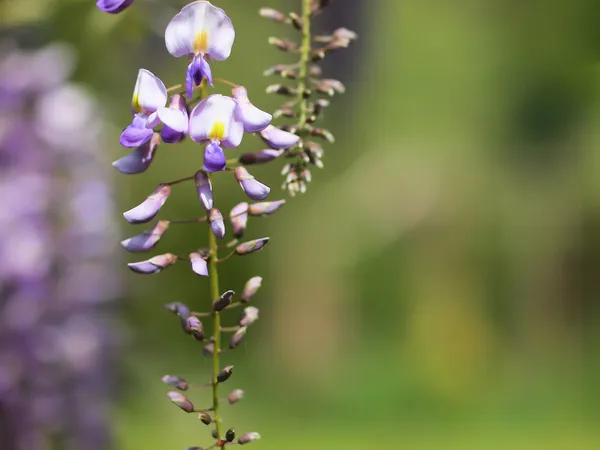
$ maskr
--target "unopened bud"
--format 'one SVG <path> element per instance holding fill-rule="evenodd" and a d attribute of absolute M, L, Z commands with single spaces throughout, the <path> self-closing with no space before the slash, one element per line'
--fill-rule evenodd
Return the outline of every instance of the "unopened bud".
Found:
<path fill-rule="evenodd" d="M 190 413 L 194 411 L 194 406 L 190 400 L 186 397 L 180 393 L 175 391 L 172 391 L 167 394 L 171 401 L 179 407 L 186 412 Z"/>
<path fill-rule="evenodd" d="M 270 238 L 266 237 L 267 238 L 262 238 L 250 241 L 248 241 L 238 245 L 235 250 L 236 254 L 241 256 L 257 252 L 261 250 L 268 242 Z"/>
<path fill-rule="evenodd" d="M 218 209 L 214 208 L 210 209 L 209 217 L 210 227 L 212 232 L 218 239 L 222 239 L 225 234 L 225 227 L 222 214 Z"/>
<path fill-rule="evenodd" d="M 240 186 L 246 195 L 253 200 L 263 200 L 267 198 L 270 192 L 270 188 L 257 180 L 249 173 L 245 167 L 239 166 L 234 169 L 234 175 Z"/>
<path fill-rule="evenodd" d="M 261 8 L 259 11 L 260 16 L 279 23 L 284 23 L 288 21 L 288 20 L 284 13 L 283 13 L 271 8 Z"/>
<path fill-rule="evenodd" d="M 162 382 L 173 387 L 182 391 L 186 391 L 189 387 L 189 383 L 185 380 L 179 377 L 172 375 L 166 375 L 162 377 Z"/>
<path fill-rule="evenodd" d="M 241 238 L 243 235 L 247 225 L 248 217 L 248 203 L 244 202 L 237 205 L 231 210 L 230 215 L 230 219 L 232 224 L 233 236 L 236 238 Z"/>
<path fill-rule="evenodd" d="M 213 202 L 212 185 L 207 173 L 202 170 L 195 173 L 195 182 L 197 194 L 204 208 L 208 211 L 213 207 Z"/>
<path fill-rule="evenodd" d="M 241 436 L 238 440 L 238 444 L 242 445 L 245 444 L 252 442 L 252 441 L 260 439 L 260 434 L 256 432 L 248 432 Z"/>
<path fill-rule="evenodd" d="M 358 37 L 357 33 L 348 29 L 344 28 L 340 28 L 336 30 L 335 30 L 332 35 L 335 39 L 339 39 L 356 40 Z"/>
<path fill-rule="evenodd" d="M 141 274 L 152 274 L 157 273 L 170 266 L 174 264 L 177 260 L 177 256 L 170 253 L 165 254 L 156 256 L 147 260 L 133 263 L 129 263 L 128 266 L 132 271 Z"/>
<path fill-rule="evenodd" d="M 153 219 L 164 204 L 168 198 L 171 192 L 171 187 L 166 184 L 161 184 L 139 205 L 122 214 L 128 222 L 134 224 L 145 223 Z"/>
<path fill-rule="evenodd" d="M 286 52 L 295 51 L 298 49 L 298 45 L 294 42 L 286 39 L 282 39 L 275 37 L 271 37 L 267 40 L 269 44 L 274 46 L 280 50 Z"/>
<path fill-rule="evenodd" d="M 204 331 L 203 325 L 198 318 L 194 316 L 191 316 L 186 319 L 186 331 L 191 335 L 198 341 L 203 341 L 205 336 Z"/>
<path fill-rule="evenodd" d="M 269 215 L 277 211 L 282 208 L 285 204 L 285 200 L 283 199 L 278 201 L 257 203 L 249 205 L 248 210 L 248 214 L 251 216 L 256 216 Z"/>
<path fill-rule="evenodd" d="M 217 380 L 220 384 L 226 381 L 231 377 L 233 369 L 233 368 L 232 364 L 231 366 L 227 366 L 222 369 L 218 374 L 217 376 Z"/>
<path fill-rule="evenodd" d="M 211 432 L 212 437 L 215 439 L 219 439 L 218 433 L 216 429 L 213 429 Z"/>
<path fill-rule="evenodd" d="M 231 428 L 226 431 L 225 438 L 227 442 L 232 442 L 235 438 L 235 430 Z"/>
<path fill-rule="evenodd" d="M 296 29 L 301 30 L 303 26 L 303 22 L 301 18 L 297 13 L 291 12 L 289 14 L 292 24 Z"/>
<path fill-rule="evenodd" d="M 298 79 L 299 78 L 299 74 L 296 70 L 290 69 L 285 69 L 287 70 L 283 70 L 280 74 L 283 78 L 294 80 Z"/>
<path fill-rule="evenodd" d="M 190 253 L 189 256 L 193 272 L 194 272 L 198 275 L 203 276 L 208 276 L 208 268 L 207 261 L 198 253 Z"/>
<path fill-rule="evenodd" d="M 256 293 L 262 285 L 262 277 L 256 276 L 249 279 L 246 283 L 244 287 L 240 298 L 243 303 L 247 303 Z"/>
<path fill-rule="evenodd" d="M 138 174 L 146 171 L 152 162 L 159 144 L 160 142 L 160 136 L 158 133 L 154 133 L 151 139 L 129 154 L 113 162 L 112 164 L 119 172 L 126 174 Z"/>
<path fill-rule="evenodd" d="M 296 96 L 298 92 L 296 88 L 293 88 L 286 86 L 278 84 L 273 84 L 275 85 L 269 85 L 266 89 L 266 93 L 269 94 L 277 94 L 290 97 Z"/>
<path fill-rule="evenodd" d="M 257 152 L 247 153 L 242 154 L 239 159 L 240 163 L 245 165 L 262 164 L 269 162 L 279 157 L 283 152 L 282 150 L 266 149 Z"/>
<path fill-rule="evenodd" d="M 204 412 L 200 412 L 198 416 L 199 420 L 206 425 L 210 425 L 213 421 L 211 417 L 208 413 L 203 411 Z"/>
<path fill-rule="evenodd" d="M 311 61 L 313 62 L 317 62 L 322 61 L 325 57 L 325 52 L 321 50 L 320 50 L 313 52 L 311 55 Z"/>
<path fill-rule="evenodd" d="M 267 69 L 263 74 L 265 76 L 269 76 L 273 75 L 280 74 L 284 71 L 289 69 L 292 66 L 282 64 L 278 64 L 280 65 L 273 66 Z"/>
<path fill-rule="evenodd" d="M 229 348 L 231 349 L 235 349 L 243 340 L 245 336 L 247 331 L 247 327 L 242 327 L 235 332 L 231 338 L 229 344 Z"/>
<path fill-rule="evenodd" d="M 214 301 L 212 307 L 213 311 L 218 312 L 222 311 L 224 309 L 231 304 L 233 296 L 235 295 L 234 291 L 230 290 L 229 290 L 224 293 L 217 299 Z"/>
<path fill-rule="evenodd" d="M 195 446 L 193 447 L 189 447 L 185 449 L 187 450 L 205 450 L 201 447 Z"/>
<path fill-rule="evenodd" d="M 163 220 L 159 220 L 153 228 L 145 231 L 141 234 L 135 236 L 122 241 L 121 244 L 126 250 L 133 253 L 144 252 L 151 250 L 158 242 L 162 236 L 169 228 L 169 221 Z"/>
<path fill-rule="evenodd" d="M 240 389 L 236 389 L 230 393 L 227 399 L 228 403 L 232 405 L 240 401 L 244 396 L 244 391 Z"/>
<path fill-rule="evenodd" d="M 210 343 L 206 345 L 205 345 L 203 349 L 203 352 L 204 356 L 213 356 L 215 348 L 214 343 Z"/>
<path fill-rule="evenodd" d="M 332 133 L 325 129 L 321 128 L 312 128 L 310 131 L 310 135 L 320 137 L 325 139 L 331 143 L 335 143 L 335 139 Z"/>
<path fill-rule="evenodd" d="M 253 324 L 259 317 L 259 309 L 255 307 L 247 307 L 242 314 L 239 321 L 239 325 L 243 327 L 247 327 Z"/>

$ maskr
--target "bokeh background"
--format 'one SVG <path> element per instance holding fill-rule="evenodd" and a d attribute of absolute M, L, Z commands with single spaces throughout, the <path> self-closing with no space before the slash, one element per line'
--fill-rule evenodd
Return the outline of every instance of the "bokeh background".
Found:
<path fill-rule="evenodd" d="M 360 33 L 358 44 L 325 61 L 326 73 L 345 82 L 348 91 L 327 110 L 326 125 L 336 136 L 336 145 L 326 145 L 325 170 L 315 170 L 308 193 L 292 200 L 276 216 L 251 222 L 250 236 L 271 236 L 267 251 L 223 265 L 220 287 L 240 290 L 247 278 L 262 274 L 265 282 L 255 301 L 262 318 L 245 344 L 225 358 L 237 367 L 229 386 L 246 390 L 245 401 L 225 411 L 225 422 L 240 431 L 258 430 L 264 439 L 252 445 L 262 449 L 360 449 L 364 448 L 582 450 L 600 449 L 600 190 L 600 3 L 594 0 L 533 0 L 526 2 L 491 0 L 337 0 L 316 22 L 317 31 L 346 26 Z M 123 267 L 104 283 L 121 287 L 113 313 L 121 344 L 117 360 L 107 369 L 116 381 L 110 415 L 115 449 L 175 449 L 209 443 L 207 428 L 169 403 L 159 378 L 167 372 L 203 381 L 211 370 L 198 345 L 185 338 L 162 304 L 179 300 L 199 308 L 209 302 L 207 281 L 178 266 L 152 278 L 128 273 L 117 239 L 112 249 L 114 265 Z M 148 68 L 170 85 L 181 83 L 186 62 L 171 58 L 164 48 L 163 31 L 169 19 L 185 1 L 139 0 L 124 13 L 113 17 L 97 11 L 92 0 L 0 0 L 1 37 L 34 49 L 54 40 L 72 44 L 78 60 L 73 78 L 98 98 L 98 119 L 105 121 L 99 152 L 106 165 L 125 154 L 118 144 L 119 131 L 128 123 L 131 93 L 138 68 Z M 280 99 L 263 94 L 266 85 L 278 81 L 262 77 L 265 68 L 294 59 L 267 45 L 268 36 L 294 37 L 294 31 L 257 17 L 260 6 L 296 11 L 298 0 L 214 0 L 231 16 L 238 34 L 231 59 L 213 66 L 214 75 L 247 85 L 254 104 L 273 111 Z M 189 175 L 200 166 L 199 147 L 189 142 L 176 147 L 163 145 L 148 173 L 131 177 L 114 173 L 110 181 L 116 204 L 112 219 L 124 238 L 140 231 L 124 223 L 119 213 L 140 202 L 159 182 Z M 206 244 L 203 225 L 173 226 L 159 246 L 166 251 L 183 251 Z M 161 218 L 186 218 L 200 211 L 193 189 L 180 188 L 161 211 Z M 224 211 L 243 199 L 237 185 L 224 177 L 216 181 L 217 200 Z M 270 198 L 284 198 L 278 163 L 254 169 L 253 174 L 274 188 Z M 243 151 L 259 150 L 261 142 L 246 137 Z"/>

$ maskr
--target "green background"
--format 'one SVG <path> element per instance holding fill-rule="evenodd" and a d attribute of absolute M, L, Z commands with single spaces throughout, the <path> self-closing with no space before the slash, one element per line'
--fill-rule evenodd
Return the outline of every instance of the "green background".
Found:
<path fill-rule="evenodd" d="M 325 145 L 325 170 L 315 169 L 309 190 L 272 217 L 251 220 L 248 236 L 273 238 L 265 252 L 232 260 L 221 267 L 221 288 L 239 291 L 248 277 L 262 274 L 264 282 L 253 303 L 261 309 L 261 318 L 240 348 L 223 356 L 236 370 L 226 387 L 245 389 L 247 398 L 234 407 L 224 407 L 225 424 L 240 432 L 256 430 L 264 437 L 252 448 L 273 449 L 340 448 L 589 450 L 600 448 L 599 316 L 600 282 L 600 80 L 597 60 L 600 53 L 600 4 L 593 0 L 515 2 L 506 0 L 373 0 L 360 3 L 359 45 L 346 51 L 345 70 L 337 74 L 349 90 L 334 102 L 322 123 L 338 137 L 335 145 Z M 128 258 L 115 243 L 115 264 L 123 265 L 122 278 L 126 291 L 117 308 L 128 330 L 121 354 L 117 400 L 113 412 L 117 450 L 174 449 L 210 443 L 208 428 L 170 404 L 159 378 L 167 372 L 205 383 L 211 370 L 198 344 L 186 338 L 162 304 L 180 300 L 199 310 L 210 304 L 207 280 L 194 277 L 183 263 L 155 277 L 135 276 L 123 266 Z M 138 67 L 148 68 L 170 85 L 182 82 L 186 63 L 167 54 L 162 33 L 170 17 L 186 2 L 139 0 L 123 14 L 112 16 L 96 11 L 93 0 L 0 0 L 2 32 L 36 46 L 55 39 L 71 42 L 78 49 L 79 65 L 74 79 L 90 87 L 101 101 L 107 164 L 125 154 L 117 136 L 130 119 L 130 98 Z M 297 11 L 299 0 L 214 0 L 232 17 L 237 37 L 230 60 L 213 64 L 213 74 L 247 86 L 253 103 L 272 112 L 280 100 L 263 94 L 266 85 L 280 81 L 261 76 L 266 67 L 295 59 L 267 45 L 268 36 L 297 36 L 291 28 L 261 19 L 256 13 L 261 6 Z M 162 145 L 150 170 L 139 176 L 114 175 L 115 197 L 121 211 L 138 204 L 158 183 L 190 175 L 201 166 L 201 148 L 188 141 L 178 146 Z M 206 245 L 206 226 L 201 225 L 173 225 L 157 249 L 181 254 Z M 178 219 L 202 213 L 191 185 L 179 185 L 161 212 L 161 218 Z M 226 212 L 244 197 L 232 177 L 223 173 L 215 180 L 216 205 Z M 283 198 L 279 161 L 250 171 L 273 188 L 270 199 Z M 332 15 L 318 19 L 316 27 L 345 26 Z M 241 150 L 254 151 L 263 144 L 247 135 Z M 144 229 L 127 226 L 116 211 L 125 238 Z M 209 403 L 209 393 L 196 392 L 196 404 Z M 234 323 L 234 312 L 224 321 Z"/>

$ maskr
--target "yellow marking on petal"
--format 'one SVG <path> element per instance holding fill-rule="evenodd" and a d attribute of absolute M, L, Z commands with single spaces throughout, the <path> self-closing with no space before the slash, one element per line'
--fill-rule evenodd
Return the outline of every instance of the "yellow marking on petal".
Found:
<path fill-rule="evenodd" d="M 225 125 L 223 122 L 217 121 L 214 124 L 212 129 L 209 135 L 209 138 L 214 141 L 220 141 L 224 140 L 225 136 Z"/>
<path fill-rule="evenodd" d="M 139 97 L 137 93 L 136 92 L 133 96 L 132 101 L 132 107 L 135 112 L 140 113 L 142 112 L 142 108 L 140 103 L 139 101 Z"/>
<path fill-rule="evenodd" d="M 206 53 L 208 49 L 208 32 L 206 31 L 202 31 L 197 34 L 195 39 L 194 42 L 194 49 L 195 53 Z"/>

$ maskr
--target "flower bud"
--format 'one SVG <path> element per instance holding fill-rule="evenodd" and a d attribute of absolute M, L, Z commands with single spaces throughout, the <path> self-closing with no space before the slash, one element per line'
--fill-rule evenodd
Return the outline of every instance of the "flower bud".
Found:
<path fill-rule="evenodd" d="M 242 189 L 248 197 L 254 200 L 263 200 L 267 198 L 270 192 L 270 188 L 256 180 L 243 166 L 239 166 L 234 169 L 234 174 L 236 179 L 239 183 Z"/>
<path fill-rule="evenodd" d="M 160 136 L 158 133 L 154 133 L 151 139 L 129 154 L 117 160 L 112 163 L 113 167 L 120 172 L 128 175 L 133 174 L 137 174 L 145 172 L 149 167 L 153 160 L 160 141 Z"/>
<path fill-rule="evenodd" d="M 186 397 L 180 393 L 175 391 L 172 391 L 167 393 L 167 394 L 171 401 L 179 407 L 186 412 L 190 413 L 194 411 L 194 406 L 192 402 Z"/>
<path fill-rule="evenodd" d="M 296 29 L 301 30 L 302 30 L 303 26 L 303 22 L 301 17 L 296 13 L 294 12 L 288 13 L 292 23 L 292 24 Z"/>
<path fill-rule="evenodd" d="M 266 89 L 266 93 L 269 94 L 276 94 L 285 96 L 292 97 L 296 96 L 298 93 L 297 89 L 288 86 L 277 84 L 273 84 L 275 85 L 269 85 Z"/>
<path fill-rule="evenodd" d="M 213 202 L 212 185 L 209 178 L 207 173 L 202 170 L 195 173 L 195 182 L 197 194 L 204 208 L 208 211 L 213 207 Z"/>
<path fill-rule="evenodd" d="M 235 349 L 243 340 L 245 336 L 247 331 L 247 327 L 242 327 L 235 332 L 231 338 L 229 344 L 229 348 L 231 349 Z"/>
<path fill-rule="evenodd" d="M 325 57 L 326 55 L 324 51 L 320 50 L 312 52 L 311 57 L 311 62 L 315 63 L 316 62 L 322 61 Z"/>
<path fill-rule="evenodd" d="M 276 127 L 271 125 L 270 125 L 260 132 L 262 138 L 271 148 L 284 150 L 289 148 L 297 144 L 300 139 L 300 137 L 294 134 L 287 132 Z"/>
<path fill-rule="evenodd" d="M 266 149 L 256 152 L 251 152 L 242 154 L 239 159 L 239 162 L 245 165 L 263 164 L 271 161 L 279 157 L 283 152 L 282 150 Z"/>
<path fill-rule="evenodd" d="M 259 309 L 255 307 L 247 307 L 242 314 L 239 321 L 239 325 L 243 327 L 247 327 L 253 324 L 259 317 Z"/>
<path fill-rule="evenodd" d="M 257 252 L 261 250 L 268 242 L 270 238 L 266 237 L 267 238 L 262 238 L 250 241 L 248 241 L 238 245 L 235 250 L 236 254 L 240 255 L 240 256 L 249 254 Z"/>
<path fill-rule="evenodd" d="M 268 8 L 264 7 L 259 10 L 259 13 L 261 17 L 280 23 L 284 23 L 288 21 L 287 17 L 283 13 L 271 8 Z"/>
<path fill-rule="evenodd" d="M 153 219 L 169 197 L 171 190 L 170 185 L 162 184 L 157 187 L 147 199 L 139 205 L 124 213 L 123 214 L 126 220 L 130 223 L 134 224 L 141 223 L 145 223 Z"/>
<path fill-rule="evenodd" d="M 161 271 L 165 268 L 174 264 L 177 260 L 177 256 L 170 253 L 165 254 L 156 256 L 148 260 L 139 262 L 129 263 L 128 267 L 134 272 L 142 274 L 152 274 L 157 273 Z"/>
<path fill-rule="evenodd" d="M 211 416 L 206 412 L 202 411 L 204 412 L 200 412 L 198 416 L 199 420 L 206 425 L 210 425 L 213 421 Z"/>
<path fill-rule="evenodd" d="M 150 251 L 158 242 L 162 236 L 167 230 L 169 227 L 169 221 L 163 220 L 159 220 L 152 229 L 144 231 L 143 233 L 133 237 L 121 241 L 121 245 L 128 251 L 134 253 Z"/>
<path fill-rule="evenodd" d="M 342 27 L 338 29 L 333 32 L 332 37 L 335 39 L 352 40 L 356 40 L 358 37 L 357 33 L 348 29 Z"/>
<path fill-rule="evenodd" d="M 133 3 L 133 0 L 97 0 L 96 5 L 101 11 L 106 12 L 112 14 L 117 14 L 123 11 Z"/>
<path fill-rule="evenodd" d="M 186 391 L 189 387 L 189 383 L 185 380 L 179 377 L 172 375 L 166 375 L 162 377 L 162 382 L 182 391 Z"/>
<path fill-rule="evenodd" d="M 230 393 L 227 399 L 228 403 L 232 405 L 240 401 L 244 396 L 244 391 L 240 389 L 236 389 Z"/>
<path fill-rule="evenodd" d="M 213 429 L 211 432 L 211 436 L 215 439 L 219 439 L 218 433 L 216 429 Z"/>
<path fill-rule="evenodd" d="M 197 317 L 193 316 L 189 316 L 186 320 L 186 325 L 185 329 L 187 333 L 192 335 L 197 341 L 203 341 L 205 336 L 204 331 L 203 325 Z"/>
<path fill-rule="evenodd" d="M 265 76 L 277 75 L 282 73 L 282 72 L 291 68 L 292 68 L 292 66 L 283 64 L 279 64 L 277 65 L 269 68 L 262 74 Z"/>
<path fill-rule="evenodd" d="M 335 142 L 335 139 L 332 133 L 325 129 L 321 128 L 314 128 L 310 129 L 310 135 L 320 137 L 326 139 L 328 142 L 333 143 Z"/>
<path fill-rule="evenodd" d="M 214 350 L 215 348 L 214 343 L 209 343 L 203 347 L 203 355 L 208 357 L 214 355 Z"/>
<path fill-rule="evenodd" d="M 205 450 L 201 447 L 195 446 L 193 447 L 189 447 L 185 449 L 187 450 Z"/>
<path fill-rule="evenodd" d="M 298 50 L 298 45 L 294 42 L 286 39 L 282 39 L 275 37 L 268 37 L 268 43 L 274 46 L 280 50 L 285 52 L 289 52 Z"/>
<path fill-rule="evenodd" d="M 260 434 L 256 432 L 248 432 L 241 436 L 238 440 L 238 444 L 242 445 L 245 444 L 252 442 L 252 441 L 260 439 Z"/>
<path fill-rule="evenodd" d="M 249 279 L 246 283 L 244 287 L 240 298 L 242 303 L 246 303 L 250 301 L 251 297 L 254 296 L 261 286 L 262 284 L 262 277 L 256 276 Z"/>
<path fill-rule="evenodd" d="M 224 293 L 217 299 L 213 302 L 212 308 L 214 312 L 219 312 L 221 311 L 231 304 L 232 299 L 235 293 L 231 290 L 229 290 Z"/>
<path fill-rule="evenodd" d="M 210 227 L 212 232 L 218 239 L 222 239 L 225 234 L 225 227 L 222 214 L 218 209 L 212 208 L 209 213 L 209 217 Z"/>
<path fill-rule="evenodd" d="M 180 317 L 186 319 L 190 314 L 190 310 L 188 306 L 182 303 L 178 302 L 174 302 L 166 304 L 163 306 L 168 310 L 174 313 Z"/>
<path fill-rule="evenodd" d="M 220 384 L 228 380 L 232 374 L 233 369 L 232 365 L 224 367 L 218 374 L 217 376 L 217 380 Z"/>
<path fill-rule="evenodd" d="M 235 438 L 235 430 L 231 428 L 227 430 L 225 434 L 225 440 L 228 442 L 232 442 Z"/>
<path fill-rule="evenodd" d="M 269 215 L 275 212 L 284 206 L 286 201 L 284 199 L 272 202 L 267 202 L 257 203 L 249 205 L 248 210 L 248 214 L 251 216 L 258 216 Z"/>
<path fill-rule="evenodd" d="M 230 219 L 232 224 L 233 234 L 234 238 L 241 238 L 243 235 L 246 228 L 248 217 L 248 203 L 244 202 L 237 205 L 231 210 L 230 215 Z"/>
<path fill-rule="evenodd" d="M 202 258 L 199 253 L 190 253 L 189 256 L 192 268 L 192 269 L 197 275 L 204 276 L 208 276 L 208 268 L 206 260 Z"/>

